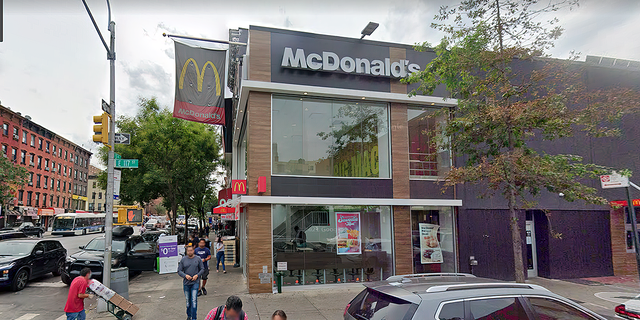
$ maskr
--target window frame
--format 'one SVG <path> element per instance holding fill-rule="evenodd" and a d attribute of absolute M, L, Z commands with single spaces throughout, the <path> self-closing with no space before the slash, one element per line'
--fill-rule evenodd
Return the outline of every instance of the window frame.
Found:
<path fill-rule="evenodd" d="M 424 111 L 431 110 L 435 113 L 444 109 L 448 109 L 449 117 L 450 119 L 453 107 L 431 105 L 433 106 L 413 105 L 407 105 L 407 116 L 409 111 L 410 110 L 420 110 Z M 441 180 L 444 176 L 425 176 L 411 175 L 411 165 L 409 162 L 409 180 L 426 181 L 437 181 Z M 448 154 L 449 158 L 448 165 L 449 171 L 453 164 L 453 153 L 451 149 L 451 143 L 449 142 Z M 409 121 L 407 118 L 407 131 L 408 137 L 407 141 L 408 143 L 407 147 L 409 153 L 410 152 L 411 146 L 411 137 L 409 131 Z M 437 155 L 441 152 L 437 152 L 436 155 Z"/>
<path fill-rule="evenodd" d="M 287 177 L 314 178 L 352 179 L 364 179 L 385 180 L 389 180 L 393 179 L 393 170 L 391 120 L 391 102 L 368 100 L 361 100 L 342 98 L 328 97 L 308 95 L 272 93 L 271 95 L 270 120 L 271 127 L 270 138 L 270 172 L 272 176 Z M 318 100 L 326 102 L 351 102 L 356 104 L 362 102 L 374 105 L 384 106 L 386 114 L 387 134 L 387 154 L 389 173 L 388 177 L 363 177 L 346 176 L 309 175 L 298 175 L 274 173 L 273 152 L 273 145 L 274 141 L 273 136 L 273 112 L 274 100 L 279 97 L 286 98 L 291 98 L 313 100 Z M 246 130 L 246 116 L 244 119 L 243 130 Z M 239 151 L 241 144 L 241 139 L 238 143 Z M 248 150 L 248 143 L 246 147 Z"/>
<path fill-rule="evenodd" d="M 522 299 L 526 305 L 527 309 L 532 313 L 530 314 L 535 317 L 533 319 L 537 319 L 536 317 L 537 313 L 531 304 L 528 298 L 537 298 L 551 300 L 559 303 L 565 306 L 571 307 L 571 308 L 579 311 L 592 317 L 592 320 L 599 320 L 600 316 L 576 303 L 575 305 L 562 300 L 552 296 L 531 294 L 520 295 Z"/>

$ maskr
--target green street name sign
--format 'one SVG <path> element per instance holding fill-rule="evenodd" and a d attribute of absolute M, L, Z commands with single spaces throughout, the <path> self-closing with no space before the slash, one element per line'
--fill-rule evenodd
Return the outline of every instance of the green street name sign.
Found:
<path fill-rule="evenodd" d="M 118 168 L 138 168 L 138 159 L 115 159 L 115 167 Z"/>
<path fill-rule="evenodd" d="M 116 153 L 114 153 L 114 159 L 122 159 L 121 155 L 120 155 Z"/>

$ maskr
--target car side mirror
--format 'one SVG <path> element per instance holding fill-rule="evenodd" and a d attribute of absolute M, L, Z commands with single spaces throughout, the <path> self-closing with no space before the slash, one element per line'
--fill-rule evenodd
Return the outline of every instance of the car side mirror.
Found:
<path fill-rule="evenodd" d="M 78 248 L 82 250 L 83 248 L 84 250 L 85 246 L 79 246 Z"/>
<path fill-rule="evenodd" d="M 136 253 L 136 250 L 131 250 L 130 249 L 129 254 L 133 254 Z"/>
<path fill-rule="evenodd" d="M 41 255 L 45 252 L 42 250 L 36 250 L 35 253 L 37 255 Z"/>

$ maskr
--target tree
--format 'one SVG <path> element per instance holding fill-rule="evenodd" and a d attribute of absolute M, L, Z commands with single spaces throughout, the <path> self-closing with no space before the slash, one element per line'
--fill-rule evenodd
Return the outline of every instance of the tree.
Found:
<path fill-rule="evenodd" d="M 190 199 L 196 199 L 209 189 L 214 181 L 212 177 L 220 163 L 220 138 L 212 126 L 175 118 L 169 110 L 158 105 L 155 98 L 139 100 L 140 109 L 136 117 L 120 117 L 117 122 L 119 129 L 131 133 L 131 145 L 116 145 L 115 151 L 124 158 L 139 159 L 139 169 L 122 169 L 121 196 L 123 202 L 137 202 L 144 204 L 159 197 L 163 197 L 163 203 L 171 213 L 172 225 L 172 233 L 175 234 L 177 212 L 180 205 L 187 211 L 195 206 Z M 106 163 L 106 154 L 102 153 L 103 163 Z"/>
<path fill-rule="evenodd" d="M 442 6 L 432 27 L 444 32 L 445 36 L 435 48 L 437 56 L 423 71 L 411 75 L 404 81 L 409 83 L 420 82 L 419 88 L 410 94 L 431 93 L 438 85 L 445 85 L 452 96 L 458 99 L 458 105 L 451 120 L 441 126 L 440 148 L 448 147 L 465 161 L 459 166 L 452 168 L 443 179 L 446 187 L 467 183 L 482 183 L 488 195 L 501 194 L 508 202 L 510 227 L 513 243 L 515 278 L 516 282 L 524 282 L 524 267 L 521 236 L 518 220 L 518 209 L 536 206 L 535 199 L 542 190 L 565 194 L 564 199 L 570 201 L 581 199 L 590 203 L 605 204 L 606 200 L 599 196 L 596 190 L 585 184 L 586 180 L 608 172 L 609 168 L 595 164 L 585 163 L 580 155 L 548 154 L 540 150 L 539 143 L 573 136 L 582 132 L 595 136 L 611 136 L 619 133 L 615 125 L 625 114 L 637 111 L 640 106 L 638 92 L 628 88 L 618 88 L 589 92 L 583 80 L 582 65 L 576 62 L 577 55 L 567 60 L 550 59 L 545 53 L 563 32 L 555 18 L 543 23 L 538 21 L 540 17 L 564 8 L 572 8 L 578 5 L 576 0 L 541 2 L 536 0 L 467 0 L 454 7 Z M 426 50 L 429 44 L 418 45 L 417 50 Z"/>
<path fill-rule="evenodd" d="M 15 197 L 17 188 L 27 183 L 28 174 L 26 169 L 14 164 L 6 157 L 0 156 L 0 205 L 4 209 Z"/>

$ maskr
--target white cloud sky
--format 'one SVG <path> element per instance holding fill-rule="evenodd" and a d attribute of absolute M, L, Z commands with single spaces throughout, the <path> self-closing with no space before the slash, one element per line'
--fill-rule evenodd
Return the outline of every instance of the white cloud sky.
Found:
<path fill-rule="evenodd" d="M 259 25 L 358 38 L 362 28 L 370 21 L 380 22 L 380 26 L 369 39 L 410 44 L 426 41 L 437 43 L 441 35 L 430 27 L 434 15 L 441 4 L 452 0 L 342 1 L 271 1 L 153 0 L 111 0 L 112 14 L 117 26 L 116 102 L 118 114 L 135 115 L 138 97 L 156 96 L 162 105 L 172 106 L 174 73 L 172 41 L 162 37 L 163 32 L 217 39 L 228 39 L 228 29 Z M 0 43 L 0 102 L 16 111 L 32 116 L 34 121 L 95 152 L 96 146 L 91 141 L 92 116 L 100 113 L 100 100 L 109 98 L 109 66 L 104 49 L 80 0 L 4 0 L 4 42 Z M 567 57 L 571 49 L 586 55 L 597 55 L 636 60 L 640 60 L 640 42 L 637 38 L 640 22 L 640 0 L 584 0 L 579 8 L 557 14 L 566 30 L 551 53 L 557 57 Z M 106 2 L 102 0 L 87 0 L 102 31 L 106 32 L 107 23 Z"/>

